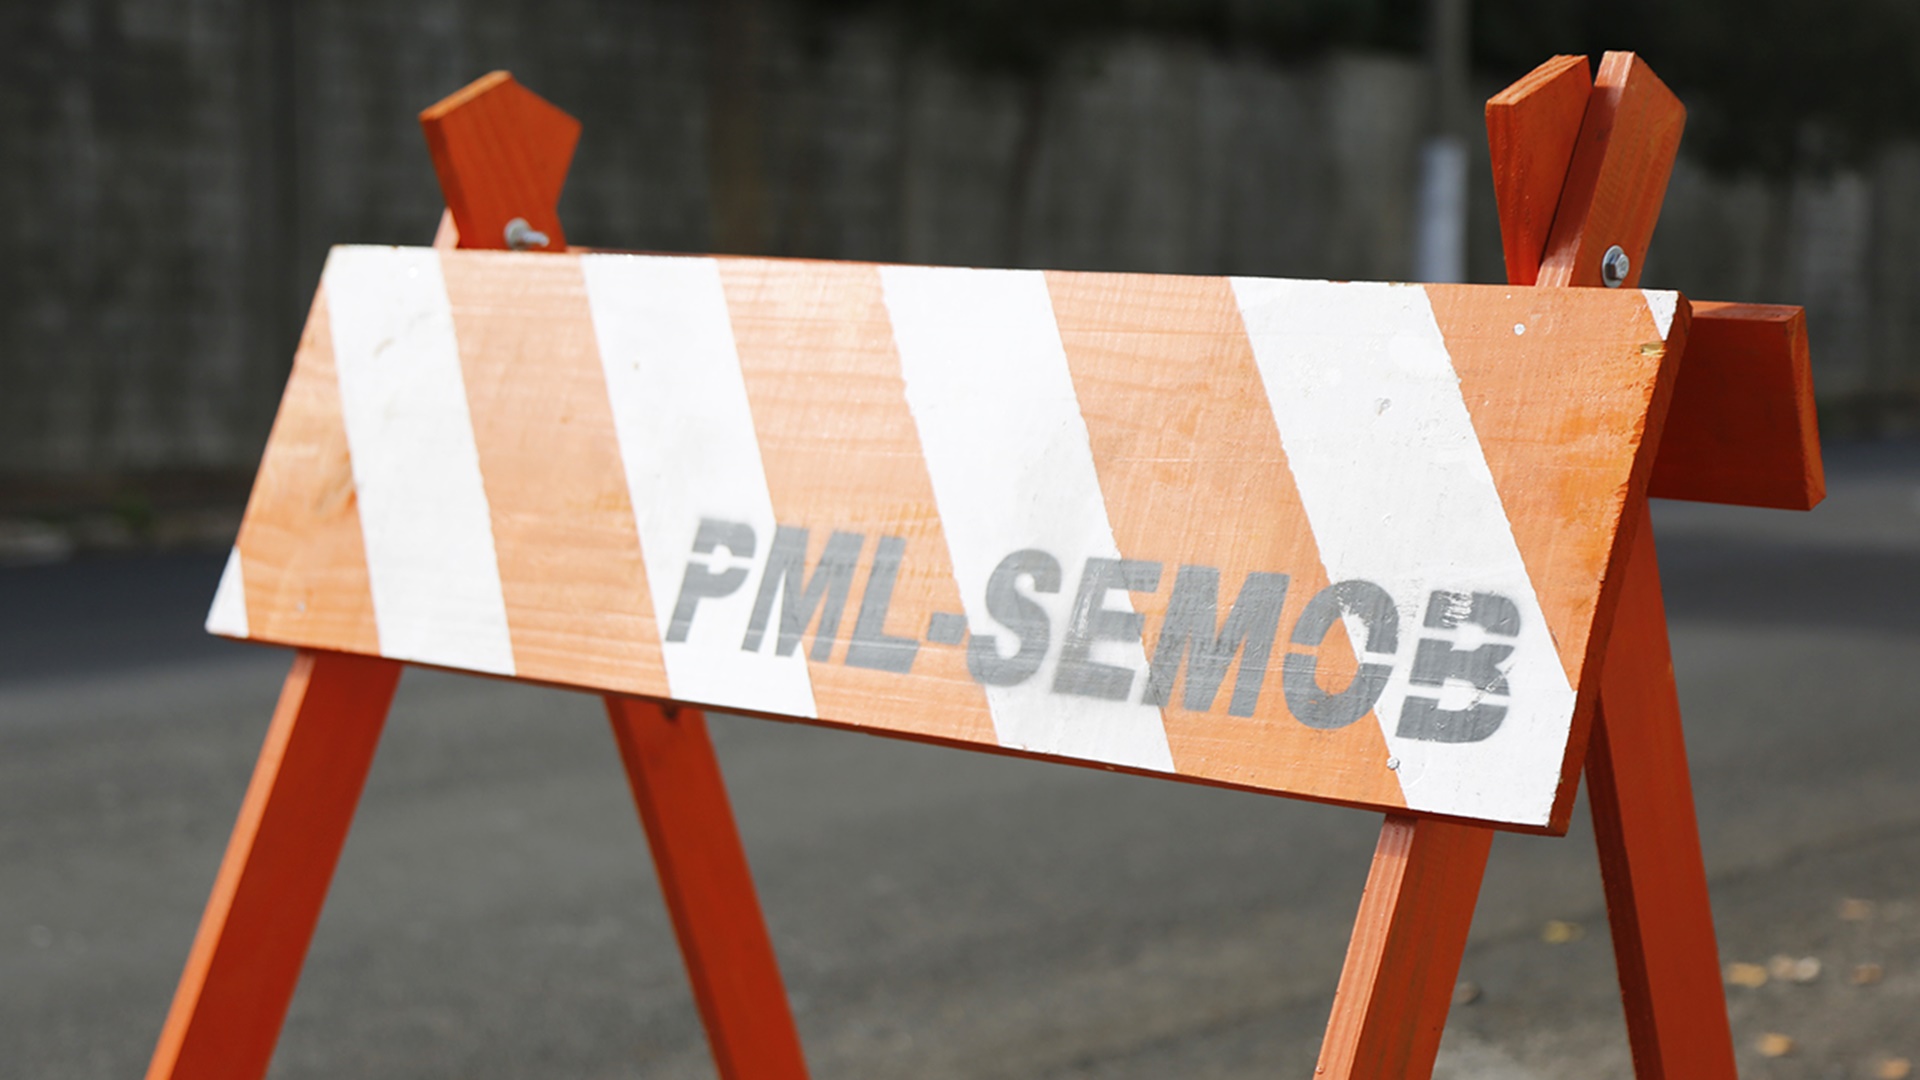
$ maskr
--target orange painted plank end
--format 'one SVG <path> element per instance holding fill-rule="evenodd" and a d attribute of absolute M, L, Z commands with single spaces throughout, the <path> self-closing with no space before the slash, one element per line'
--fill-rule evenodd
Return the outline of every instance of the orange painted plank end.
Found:
<path fill-rule="evenodd" d="M 1798 307 L 1696 301 L 1691 333 L 1680 368 L 1666 427 L 1655 464 L 1649 493 L 1656 497 L 1797 510 L 1809 510 L 1823 499 L 1825 491 L 1804 311 Z"/>
<path fill-rule="evenodd" d="M 1563 55 L 1552 58 L 1486 102 L 1485 115 L 1509 283 L 1531 285 L 1536 279 L 1592 88 L 1588 60 L 1585 56 Z"/>

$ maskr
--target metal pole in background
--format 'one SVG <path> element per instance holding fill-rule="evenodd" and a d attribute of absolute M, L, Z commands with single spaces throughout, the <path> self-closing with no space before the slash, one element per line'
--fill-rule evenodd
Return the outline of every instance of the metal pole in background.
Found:
<path fill-rule="evenodd" d="M 1428 49 L 1432 85 L 1429 135 L 1422 149 L 1420 181 L 1416 211 L 1413 279 L 1426 282 L 1464 282 L 1467 268 L 1466 235 L 1468 204 L 1468 150 L 1463 125 L 1467 100 L 1470 63 L 1469 0 L 1428 0 Z"/>

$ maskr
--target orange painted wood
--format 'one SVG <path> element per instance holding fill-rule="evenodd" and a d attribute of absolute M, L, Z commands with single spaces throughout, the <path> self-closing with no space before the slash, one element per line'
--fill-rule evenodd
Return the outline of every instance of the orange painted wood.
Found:
<path fill-rule="evenodd" d="M 807 1076 L 803 1054 L 723 782 L 701 711 L 609 695 L 607 707 L 721 1080 L 790 1080 Z"/>
<path fill-rule="evenodd" d="M 1492 830 L 1479 826 L 1392 815 L 1385 821 L 1361 904 L 1315 1075 L 1316 1080 L 1416 1080 L 1430 1076 L 1450 1004 L 1491 845 Z"/>
<path fill-rule="evenodd" d="M 1016 275 L 786 260 L 338 248 L 325 269 L 340 408 L 327 416 L 354 466 L 274 503 L 257 527 L 298 541 L 321 508 L 354 506 L 368 544 L 351 554 L 386 591 L 377 648 L 390 658 L 895 733 L 1393 810 L 1405 808 L 1552 832 L 1572 806 L 1567 750 L 1583 690 L 1616 523 L 1643 481 L 1687 313 L 1678 296 L 1628 291 L 1365 285 L 1095 274 Z M 1385 763 L 1406 709 L 1404 693 L 1320 726 L 1303 720 L 1283 674 L 1289 655 L 1311 658 L 1324 692 L 1352 685 L 1345 630 L 1300 628 L 1311 601 L 1340 579 L 1382 583 L 1398 627 L 1369 664 L 1411 666 L 1420 638 L 1452 639 L 1425 621 L 1433 593 L 1513 595 L 1527 608 L 1518 663 L 1554 665 L 1535 702 L 1515 701 L 1497 752 L 1446 751 L 1411 794 Z M 1208 639 L 1238 655 L 1225 624 L 1251 573 L 1287 578 L 1274 633 L 1257 647 L 1266 678 L 1239 707 L 1237 670 L 1191 708 L 1182 682 L 1152 702 L 1145 690 L 1186 567 L 1212 575 Z M 925 390 L 965 361 L 929 358 L 926 342 L 951 340 L 939 304 L 970 305 L 984 278 L 1014 290 L 966 317 L 1035 352 L 1025 370 L 1050 380 L 1022 395 L 1058 412 L 1043 422 L 1013 419 L 988 384 L 967 393 Z M 1104 594 L 1107 608 L 1132 605 L 1140 627 L 1103 628 L 1085 654 L 1129 684 L 1109 698 L 1062 685 L 1057 673 L 1078 592 L 1114 543 L 1154 581 Z M 308 647 L 343 647 L 300 606 L 305 582 L 325 580 L 343 554 L 319 547 L 287 558 L 306 577 L 280 578 L 264 598 L 246 583 L 250 638 Z M 1019 551 L 1040 551 L 1061 579 L 1035 593 L 1047 618 L 1017 631 L 988 597 L 995 568 Z M 1518 555 L 1493 578 L 1424 556 L 1436 534 Z M 1002 660 L 1031 638 L 1037 666 L 1009 683 L 988 683 L 972 635 L 997 635 Z M 1401 324 L 1448 379 L 1408 382 L 1381 349 Z M 425 498 L 383 498 L 377 485 L 424 476 L 475 511 L 456 520 Z M 765 585 L 781 530 L 807 547 L 787 565 L 819 587 Z M 1404 478 L 1438 460 L 1419 440 L 1445 430 L 1449 462 L 1483 461 L 1411 488 Z M 853 662 L 863 628 L 906 649 L 897 667 Z M 1062 434 L 1021 458 L 987 454 L 1044 427 Z M 695 536 L 702 519 L 743 540 L 718 555 Z M 1255 497 L 1272 513 L 1224 527 L 1223 509 Z M 797 635 L 754 633 L 758 619 L 800 618 Z M 1173 681 L 1195 670 L 1191 648 L 1164 658 Z M 1401 460 L 1350 478 L 1361 450 Z M 1343 394 L 1348 423 L 1323 426 L 1328 394 Z M 1493 784 L 1461 777 L 1478 760 L 1499 761 Z M 1379 389 L 1318 381 L 1336 365 Z M 840 585 L 819 570 L 837 533 Z M 987 535 L 1025 505 L 1035 521 Z M 774 662 L 809 680 L 787 693 Z M 1120 741 L 1123 724 L 1162 742 Z M 1428 529 L 1403 524 L 1446 504 Z M 1108 711 L 1054 724 L 1074 707 Z M 419 442 L 454 431 L 473 442 Z M 1487 509 L 1463 518 L 1460 497 Z"/>
<path fill-rule="evenodd" d="M 1807 510 L 1823 498 L 1824 487 L 1803 314 L 1800 308 L 1697 301 L 1671 410 L 1655 463 L 1650 492 L 1657 497 Z M 1582 57 L 1556 57 L 1489 100 L 1485 111 L 1510 283 L 1533 284 L 1585 113 L 1589 82 Z M 1641 217 L 1657 218 L 1657 208 Z"/>
<path fill-rule="evenodd" d="M 561 252 L 567 247 L 556 208 L 581 128 L 577 120 L 517 83 L 509 73 L 496 70 L 423 111 L 419 118 L 446 202 L 456 228 L 460 248 L 506 249 L 505 227 L 518 217 L 549 238 L 544 250 Z"/>
<path fill-rule="evenodd" d="M 295 658 L 147 1076 L 151 1080 L 253 1080 L 265 1074 L 401 672 L 401 665 L 391 661 L 302 650 Z"/>
<path fill-rule="evenodd" d="M 721 261 L 719 268 L 775 516 L 782 522 L 834 520 L 833 528 L 901 539 L 907 556 L 893 584 L 883 633 L 918 642 L 934 613 L 964 611 L 940 517 L 924 512 L 934 501 L 877 273 L 860 264 L 737 259 Z M 884 700 L 890 726 L 908 734 L 991 741 L 994 732 L 985 690 L 969 676 L 963 651 L 920 647 L 911 666 L 924 677 L 903 681 L 897 673 L 847 663 L 850 641 L 824 660 L 808 659 L 808 677 L 821 714 L 853 716 Z M 835 378 L 821 378 L 818 368 L 791 362 L 799 352 L 835 356 Z M 848 594 L 862 597 L 872 585 L 871 562 Z M 847 438 L 819 439 L 822 430 L 843 433 Z M 824 548 L 826 529 L 812 543 Z"/>
<path fill-rule="evenodd" d="M 431 246 L 437 250 L 452 250 L 459 247 L 459 231 L 455 224 L 450 210 L 443 210 Z"/>
<path fill-rule="evenodd" d="M 1060 333 L 1088 429 L 1096 468 L 1112 503 L 1135 506 L 1158 503 L 1161 513 L 1124 515 L 1115 521 L 1115 540 L 1123 557 L 1178 566 L 1196 521 L 1218 536 L 1238 538 L 1221 550 L 1222 592 L 1236 596 L 1250 575 L 1279 566 L 1295 567 L 1281 624 L 1290 626 L 1313 596 L 1330 583 L 1312 533 L 1271 528 L 1269 523 L 1306 517 L 1292 471 L 1274 468 L 1252 476 L 1234 466 L 1249 457 L 1285 458 L 1249 341 L 1236 325 L 1230 283 L 1219 278 L 1130 275 L 1125 277 L 1052 271 L 1047 276 Z M 1176 687 L 1162 708 L 1173 760 L 1184 770 L 1272 776 L 1296 791 L 1328 786 L 1328 770 L 1347 772 L 1337 786 L 1366 791 L 1368 799 L 1388 806 L 1405 805 L 1396 774 L 1384 766 L 1389 754 L 1380 717 L 1370 714 L 1342 730 L 1319 731 L 1294 723 L 1282 695 L 1265 693 L 1246 717 L 1189 708 Z M 1358 659 L 1342 625 L 1329 638 L 1318 660 L 1332 685 L 1344 685 L 1357 668 Z M 1160 591 L 1133 599 L 1149 628 L 1146 655 L 1154 655 L 1171 607 L 1171 594 Z M 1170 461 L 1182 461 L 1185 482 L 1177 493 L 1164 491 Z M 1165 362 L 1184 353 L 1189 362 Z"/>
<path fill-rule="evenodd" d="M 1487 101 L 1485 115 L 1508 279 L 1511 284 L 1531 285 L 1536 280 L 1593 85 L 1587 57 L 1562 55 L 1549 60 Z"/>
<path fill-rule="evenodd" d="M 247 587 L 245 607 L 251 631 L 265 639 L 306 638 L 313 647 L 377 656 L 379 645 L 351 459 L 343 423 L 327 299 L 324 288 L 316 294 L 256 478 L 236 544 Z"/>
<path fill-rule="evenodd" d="M 1601 285 L 1601 257 L 1613 244 L 1622 247 L 1631 263 L 1625 286 L 1637 285 L 1671 172 L 1685 121 L 1685 108 L 1648 66 L 1631 52 L 1609 52 L 1603 56 L 1582 123 L 1536 283 L 1543 286 Z"/>
<path fill-rule="evenodd" d="M 1655 461 L 1650 493 L 1656 497 L 1800 510 L 1818 505 L 1825 491 L 1804 311 L 1798 307 L 1710 302 L 1697 302 L 1687 349 L 1679 370 L 1667 425 Z"/>
<path fill-rule="evenodd" d="M 1641 1077 L 1732 1077 L 1731 1045 L 1667 641 L 1651 526 L 1643 496 L 1634 498 L 1620 532 L 1607 649 L 1586 757 L 1617 961 L 1637 1073 Z M 1797 389 L 1791 315 L 1704 304 L 1695 306 L 1648 489 L 1718 495 L 1726 501 L 1777 497 L 1778 488 L 1806 490 L 1805 441 L 1812 426 L 1798 415 L 1812 400 Z M 1608 54 L 1586 115 L 1539 283 L 1597 285 L 1601 253 L 1616 242 L 1629 252 L 1636 282 L 1676 151 L 1685 111 L 1631 54 Z M 1519 216 L 1520 208 L 1503 196 L 1502 217 Z M 1497 175 L 1503 168 L 1501 143 L 1492 140 Z M 1753 459 L 1754 471 L 1740 475 L 1740 458 Z M 1781 425 L 1768 433 L 1759 418 Z"/>
<path fill-rule="evenodd" d="M 461 352 L 468 405 L 485 476 L 500 578 L 515 646 L 516 676 L 629 692 L 665 694 L 659 643 L 578 260 L 567 259 L 516 267 L 500 262 L 451 262 L 444 268 L 459 340 L 477 346 Z M 610 717 L 721 1077 L 805 1077 L 804 1058 L 701 712 L 608 695 Z M 497 71 L 421 113 L 421 120 L 448 205 L 435 248 L 506 248 L 504 228 L 516 216 L 549 237 L 548 252 L 567 248 L 555 208 L 580 129 L 579 123 Z M 617 650 L 579 648 L 582 640 L 621 643 Z M 556 573 L 555 556 L 561 551 L 575 573 Z"/>
<path fill-rule="evenodd" d="M 442 267 L 457 340 L 475 346 L 462 351 L 462 380 L 485 483 L 493 543 L 515 656 L 515 676 L 534 680 L 589 685 L 614 692 L 658 696 L 667 695 L 654 616 L 579 262 L 565 257 L 514 260 L 483 257 L 444 261 Z M 555 553 L 564 551 L 569 572 L 555 571 Z M 619 646 L 581 649 L 583 639 Z M 535 455 L 521 452 L 526 445 L 539 445 Z"/>
<path fill-rule="evenodd" d="M 1642 507 L 1603 675 L 1600 722 L 1595 725 L 1587 761 L 1591 804 L 1635 1069 L 1638 1080 L 1730 1080 L 1737 1075 L 1690 781 L 1651 524 Z"/>
<path fill-rule="evenodd" d="M 1535 579 L 1579 575 L 1602 585 L 1579 593 L 1575 606 L 1546 610 L 1566 670 L 1580 673 L 1576 686 L 1580 701 L 1569 736 L 1571 750 L 1564 760 L 1549 832 L 1563 835 L 1572 816 L 1586 737 L 1618 584 L 1612 570 L 1625 554 L 1622 530 L 1616 527 L 1567 535 L 1548 523 L 1562 513 L 1584 520 L 1610 513 L 1617 527 L 1646 496 L 1653 454 L 1640 456 L 1618 492 L 1619 503 L 1587 487 L 1554 484 L 1532 447 L 1557 445 L 1556 468 L 1603 468 L 1609 436 L 1581 421 L 1581 385 L 1589 381 L 1623 381 L 1634 378 L 1616 357 L 1575 350 L 1556 353 L 1553 364 L 1540 364 L 1525 335 L 1513 335 L 1509 319 L 1436 301 L 1434 314 L 1456 357 L 1462 392 L 1470 399 L 1490 403 L 1498 396 L 1493 387 L 1519 369 L 1527 371 L 1536 391 L 1559 403 L 1555 409 L 1536 411 L 1476 409 L 1476 423 L 1482 432 L 1487 461 L 1509 516 L 1518 549 Z M 1649 406 L 1631 435 L 1657 450 L 1668 410 L 1678 363 L 1665 363 L 1647 388 Z M 1684 300 L 1677 304 L 1665 335 L 1665 356 L 1680 359 L 1691 339 L 1690 307 Z M 1595 290 L 1543 290 L 1569 299 L 1594 295 Z M 1650 318 L 1641 326 L 1650 343 L 1661 334 Z"/>
<path fill-rule="evenodd" d="M 915 423 L 900 395 L 903 367 L 876 266 L 717 259 L 730 336 L 754 415 L 751 448 L 708 426 L 702 437 L 728 455 L 759 457 L 779 526 L 806 529 L 817 546 L 846 529 L 898 546 L 897 573 L 857 567 L 860 600 L 891 594 L 892 611 L 870 630 L 916 650 L 912 679 L 854 664 L 852 647 L 832 641 L 829 610 L 807 660 L 811 702 L 781 697 L 784 708 L 683 690 L 660 672 L 664 596 L 681 587 L 686 548 L 632 543 L 623 518 L 687 518 L 687 506 L 623 499 L 605 410 L 570 343 L 595 340 L 628 317 L 585 305 L 575 284 L 595 258 L 613 274 L 610 254 L 516 260 L 441 255 L 464 386 L 495 551 L 506 626 L 486 624 L 485 583 L 470 577 L 434 636 L 510 641 L 511 655 L 473 653 L 475 668 L 591 688 L 823 720 L 999 749 L 1061 753 L 991 719 L 971 672 L 975 652 L 946 637 L 979 596 L 955 594 L 956 572 L 943 557 L 945 523 L 924 481 Z M 1569 683 L 1578 686 L 1619 500 L 1638 489 L 1642 405 L 1658 397 L 1669 366 L 1643 348 L 1668 333 L 1652 298 L 1556 298 L 1434 287 L 1427 300 L 1446 319 L 1444 348 L 1473 389 L 1471 402 L 1502 505 L 1529 508 L 1505 524 L 1521 542 L 1550 636 L 1529 649 L 1558 644 Z M 1248 442 L 1211 446 L 1198 422 L 1260 399 L 1228 391 L 1220 363 L 1251 367 L 1249 332 L 1225 279 L 1190 282 L 1112 275 L 1053 275 L 1073 380 L 1088 397 L 1085 421 L 1103 432 L 1089 449 L 1110 485 L 1105 511 L 1115 532 L 1166 569 L 1228 567 L 1232 589 L 1253 571 L 1290 578 L 1289 626 L 1326 583 L 1311 532 L 1296 529 L 1277 550 L 1300 558 L 1238 549 L 1261 528 L 1191 530 L 1164 515 L 1203 485 L 1244 496 L 1248 472 L 1286 475 L 1277 431 L 1263 463 L 1248 461 Z M 1082 755 L 1100 763 L 1390 809 L 1409 805 L 1374 730 L 1398 712 L 1336 730 L 1292 724 L 1273 673 L 1250 725 L 1216 707 L 1190 716 L 1172 699 L 1159 710 L 1166 750 L 1093 746 Z M 435 245 L 494 246 L 495 224 L 470 225 L 470 203 L 557 195 L 578 127 L 497 72 L 426 111 L 422 118 L 451 209 Z M 1140 460 L 1131 432 L 1163 427 L 1165 391 L 1141 393 L 1144 372 L 1179 373 L 1196 395 L 1172 442 Z M 1571 803 L 1570 763 L 1558 759 L 1559 794 L 1513 811 L 1435 804 L 1420 809 L 1561 830 Z M 1591 384 L 1549 390 L 1513 362 L 1550 349 Z M 1342 625 L 1322 636 L 1321 684 L 1345 685 L 1356 663 Z M 1570 455 L 1556 414 L 1567 393 L 1589 402 L 1594 437 Z M 1157 303 L 1146 321 L 1129 314 L 1131 296 L 1197 287 L 1214 301 L 1194 311 Z M 752 504 L 738 490 L 705 492 L 698 514 L 738 522 Z M 1429 588 L 1475 589 L 1450 579 L 1404 588 L 1402 624 L 1419 623 Z M 385 509 L 365 509 L 371 537 L 404 537 L 419 527 Z M 1170 609 L 1175 573 L 1165 572 L 1159 594 L 1134 601 L 1157 625 Z M 1200 334 L 1221 342 L 1211 364 L 1194 366 L 1187 347 Z M 703 625 L 742 617 L 706 600 L 699 609 Z M 609 379 L 641 362 L 602 350 Z M 1557 730 L 1569 721 L 1565 713 L 1512 727 Z M 624 469 L 643 478 L 678 466 L 658 462 Z M 369 433 L 389 426 L 383 414 L 357 414 Z M 452 402 L 428 402 L 422 385 L 410 405 L 455 410 Z M 1088 552 L 1058 551 L 1072 575 Z M 636 545 L 645 551 L 649 577 L 634 576 Z M 682 309 L 703 310 L 696 293 L 680 295 Z M 531 165 L 519 173 L 500 164 L 503 154 Z M 1034 491 L 1033 503 L 1052 503 L 1063 493 Z M 1278 519 L 1298 524 L 1305 516 L 1280 506 Z M 986 414 L 976 439 L 997 440 Z M 419 660 L 406 643 L 386 653 Z M 1427 774 L 1428 791 L 1453 787 Z M 553 450 L 575 447 L 563 468 Z M 458 446 L 428 455 L 451 462 Z M 295 631 L 276 640 L 310 645 Z M 1159 529 L 1160 543 L 1133 543 Z M 436 662 L 466 667 L 450 652 Z"/>

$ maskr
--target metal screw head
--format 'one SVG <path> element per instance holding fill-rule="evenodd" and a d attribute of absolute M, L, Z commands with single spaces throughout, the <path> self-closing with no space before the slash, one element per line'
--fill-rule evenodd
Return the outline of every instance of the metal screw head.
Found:
<path fill-rule="evenodd" d="M 547 247 L 551 239 L 544 233 L 532 228 L 526 219 L 517 217 L 508 222 L 504 229 L 504 239 L 510 250 L 523 251 L 535 247 Z"/>
<path fill-rule="evenodd" d="M 1625 282 L 1630 272 L 1631 264 L 1627 255 L 1619 245 L 1613 245 L 1603 255 L 1601 266 L 1602 283 L 1609 288 L 1620 288 Z"/>

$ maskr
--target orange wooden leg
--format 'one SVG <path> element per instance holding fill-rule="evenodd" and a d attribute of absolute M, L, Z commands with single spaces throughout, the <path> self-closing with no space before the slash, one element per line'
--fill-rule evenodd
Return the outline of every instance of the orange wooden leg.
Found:
<path fill-rule="evenodd" d="M 1390 1080 L 1430 1077 L 1450 1003 L 1492 841 L 1491 829 L 1390 814 L 1385 821 L 1352 936 L 1315 1077 Z"/>
<path fill-rule="evenodd" d="M 1679 713 L 1652 529 L 1643 503 L 1602 674 L 1601 708 L 1593 729 L 1587 762 L 1590 798 L 1636 1075 L 1641 1080 L 1732 1080 L 1736 1076 L 1731 1037 Z"/>
<path fill-rule="evenodd" d="M 725 1080 L 804 1080 L 807 1074 L 800 1043 L 702 711 L 609 695 L 607 707 L 720 1076 Z"/>
<path fill-rule="evenodd" d="M 391 661 L 304 650 L 298 654 L 284 688 L 148 1074 L 148 1079 L 262 1078 L 268 1065 L 401 672 L 401 665 Z"/>

